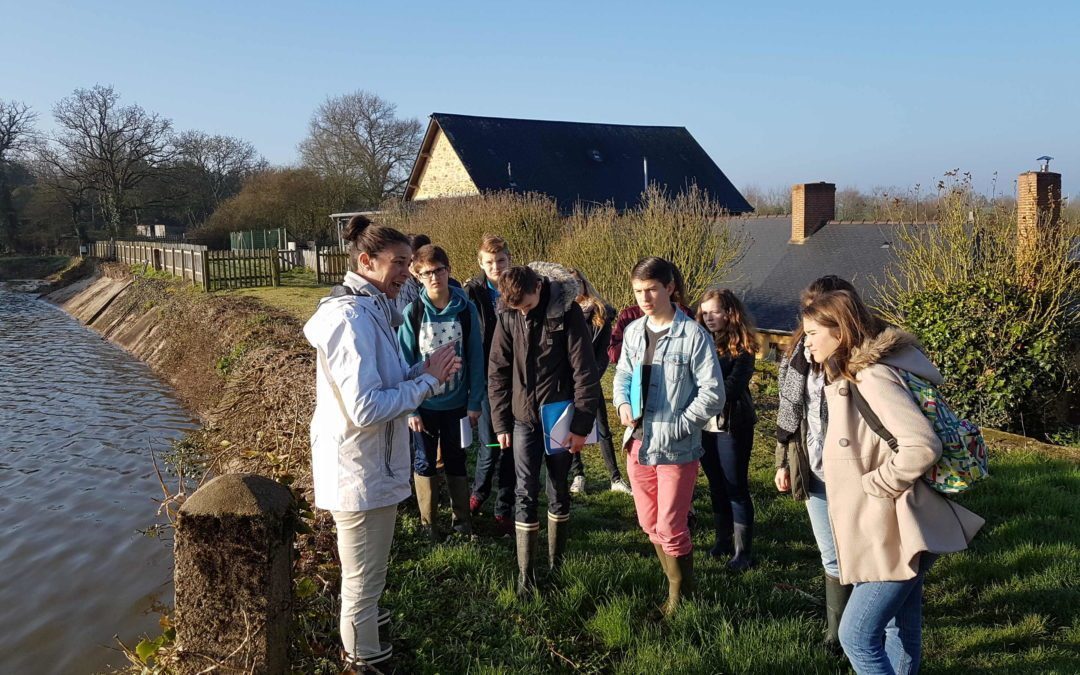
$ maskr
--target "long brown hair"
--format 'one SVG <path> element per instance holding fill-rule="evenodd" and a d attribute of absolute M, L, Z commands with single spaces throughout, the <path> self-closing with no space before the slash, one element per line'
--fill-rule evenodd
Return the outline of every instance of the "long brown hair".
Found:
<path fill-rule="evenodd" d="M 696 316 L 697 322 L 708 329 L 704 320 L 702 308 L 705 302 L 716 301 L 722 310 L 728 314 L 727 328 L 723 332 L 713 333 L 718 354 L 735 357 L 742 353 L 756 354 L 758 350 L 758 342 L 755 335 L 756 329 L 755 323 L 744 305 L 731 290 L 725 289 L 709 289 L 699 301 Z"/>
<path fill-rule="evenodd" d="M 603 299 L 581 271 L 575 268 L 571 270 L 579 282 L 579 294 L 575 300 L 583 310 L 591 308 L 593 312 L 591 321 L 596 329 L 602 329 L 607 319 L 607 305 Z"/>
<path fill-rule="evenodd" d="M 856 382 L 855 374 L 850 370 L 850 361 L 853 350 L 863 344 L 867 339 L 875 337 L 884 329 L 885 325 L 859 298 L 855 293 L 845 290 L 823 293 L 802 310 L 801 318 L 810 320 L 829 330 L 840 343 L 834 352 L 823 364 L 830 379 L 841 377 Z"/>
<path fill-rule="evenodd" d="M 816 279 L 803 290 L 800 295 L 800 307 L 804 308 L 808 306 L 821 295 L 828 292 L 843 290 L 851 292 L 858 298 L 858 294 L 854 286 L 848 281 L 836 275 L 827 275 Z M 801 323 L 801 313 L 784 357 L 790 361 L 796 348 L 804 335 Z"/>

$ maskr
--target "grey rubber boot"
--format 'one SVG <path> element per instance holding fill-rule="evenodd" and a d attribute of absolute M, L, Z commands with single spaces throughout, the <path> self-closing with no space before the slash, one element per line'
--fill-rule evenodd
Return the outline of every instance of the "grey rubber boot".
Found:
<path fill-rule="evenodd" d="M 435 543 L 441 541 L 437 525 L 438 487 L 438 476 L 425 477 L 414 473 L 414 483 L 417 499 L 422 529 L 426 532 L 430 540 Z"/>
<path fill-rule="evenodd" d="M 824 645 L 829 651 L 835 654 L 839 654 L 843 651 L 839 638 L 839 628 L 843 613 L 852 591 L 853 586 L 849 584 L 842 584 L 839 579 L 825 574 L 825 590 L 827 629 Z"/>
<path fill-rule="evenodd" d="M 548 553 L 549 567 L 552 572 L 556 572 L 561 566 L 565 551 L 569 530 L 569 516 L 554 516 L 548 513 Z"/>
<path fill-rule="evenodd" d="M 747 570 L 753 566 L 752 552 L 753 524 L 742 524 L 736 523 L 733 528 L 733 541 L 734 555 L 727 564 L 729 569 L 740 572 Z"/>
<path fill-rule="evenodd" d="M 452 476 L 446 475 L 445 479 L 448 487 L 453 515 L 453 530 L 460 534 L 468 536 L 472 535 L 472 529 L 470 507 L 470 487 L 466 476 Z"/>
<path fill-rule="evenodd" d="M 537 524 L 516 523 L 515 531 L 516 539 L 516 549 L 519 572 L 517 587 L 517 596 L 521 598 L 532 594 L 535 588 L 534 552 L 536 547 L 538 532 Z M 524 529 L 523 525 L 533 529 Z"/>
<path fill-rule="evenodd" d="M 733 555 L 734 551 L 733 544 L 733 524 L 729 513 L 714 513 L 715 545 L 709 550 L 709 555 L 713 558 L 717 559 Z"/>

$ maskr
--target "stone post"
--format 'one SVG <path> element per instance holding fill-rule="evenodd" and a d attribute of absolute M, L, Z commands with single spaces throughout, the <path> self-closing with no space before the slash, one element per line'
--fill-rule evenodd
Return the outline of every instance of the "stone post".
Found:
<path fill-rule="evenodd" d="M 182 674 L 201 672 L 217 662 L 247 672 L 266 674 L 287 673 L 289 669 L 287 654 L 291 599 L 291 559 L 294 535 L 292 495 L 288 488 L 266 477 L 250 474 L 233 474 L 216 477 L 194 493 L 181 507 L 175 529 L 175 609 L 179 663 L 176 670 Z"/>

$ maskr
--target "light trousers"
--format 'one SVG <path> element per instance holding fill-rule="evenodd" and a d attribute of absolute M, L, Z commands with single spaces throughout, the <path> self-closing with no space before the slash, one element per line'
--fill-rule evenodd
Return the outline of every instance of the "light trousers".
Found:
<path fill-rule="evenodd" d="M 337 541 L 342 573 L 341 592 L 340 632 L 344 649 L 350 656 L 359 657 L 377 652 L 381 649 L 377 622 L 378 602 L 384 590 L 389 555 L 395 529 L 397 504 L 359 512 L 331 512 L 337 528 Z"/>

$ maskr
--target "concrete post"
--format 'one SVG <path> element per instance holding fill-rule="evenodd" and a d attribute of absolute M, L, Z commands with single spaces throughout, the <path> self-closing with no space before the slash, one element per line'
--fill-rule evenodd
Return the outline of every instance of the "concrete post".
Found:
<path fill-rule="evenodd" d="M 266 477 L 250 474 L 232 474 L 216 477 L 194 493 L 182 506 L 176 523 L 174 576 L 178 663 L 177 672 L 183 674 L 201 672 L 216 662 L 246 672 L 265 674 L 288 673 L 287 649 L 291 604 L 291 562 L 294 534 L 292 495 L 286 487 Z"/>

